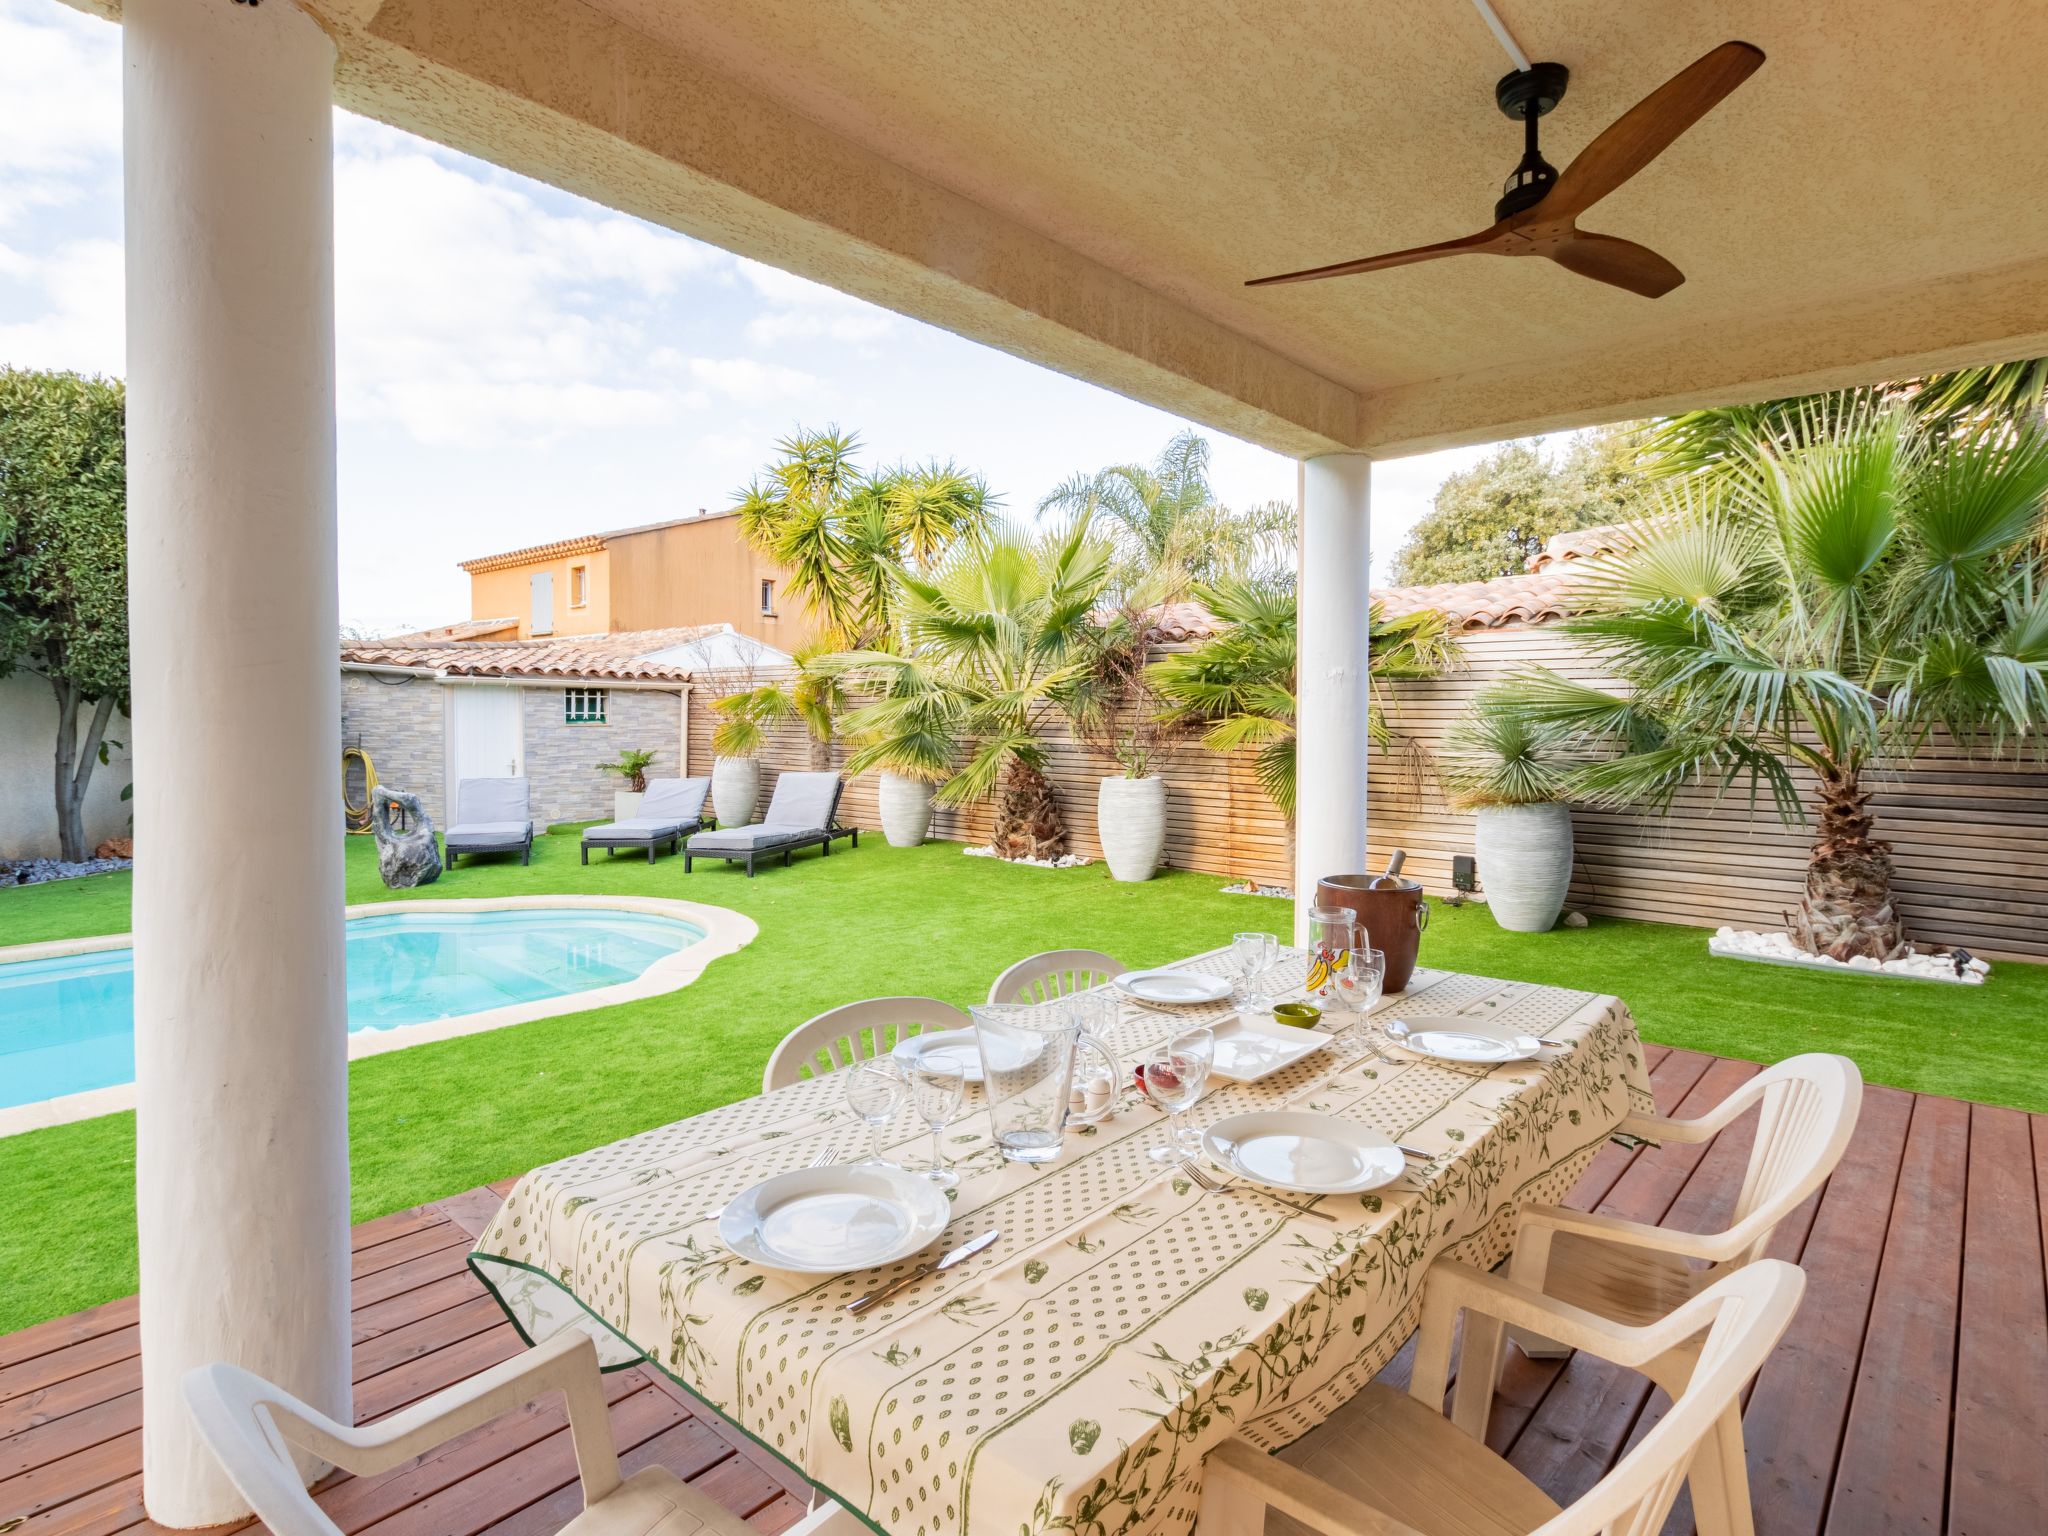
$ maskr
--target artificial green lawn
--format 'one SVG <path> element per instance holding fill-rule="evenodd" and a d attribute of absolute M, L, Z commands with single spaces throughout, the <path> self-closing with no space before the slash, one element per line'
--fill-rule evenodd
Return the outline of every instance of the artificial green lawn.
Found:
<path fill-rule="evenodd" d="M 967 858 L 951 843 L 894 851 L 877 837 L 747 879 L 739 866 L 706 865 L 686 878 L 680 860 L 620 858 L 580 867 L 571 830 L 538 840 L 530 868 L 505 859 L 459 869 L 418 895 L 445 897 L 581 892 L 678 896 L 729 906 L 757 919 L 761 936 L 678 993 L 363 1059 L 350 1067 L 353 1201 L 357 1220 L 460 1191 L 757 1091 L 763 1062 L 785 1030 L 831 1005 L 871 995 L 926 994 L 970 1004 L 1009 962 L 1042 948 L 1100 947 L 1139 967 L 1226 943 L 1234 929 L 1285 925 L 1283 904 L 1220 894 L 1218 876 L 1170 872 L 1144 885 L 1115 885 L 1099 865 L 1056 873 Z M 1648 1040 L 1767 1062 L 1810 1048 L 1846 1051 L 1874 1082 L 2037 1110 L 2048 1109 L 2048 1066 L 2038 1040 L 2048 1017 L 2048 967 L 2002 964 L 1983 988 L 1815 974 L 1708 959 L 1701 929 L 1608 920 L 1538 936 L 1501 933 L 1482 908 L 1437 908 L 1423 948 L 1427 963 L 1481 974 L 1611 992 L 1629 1002 Z M 0 1333 L 133 1291 L 133 1115 L 122 1114 L 0 1140 Z M 0 892 L 0 945 L 127 930 L 131 877 L 118 874 Z M 348 840 L 348 900 L 384 900 L 369 839 Z"/>

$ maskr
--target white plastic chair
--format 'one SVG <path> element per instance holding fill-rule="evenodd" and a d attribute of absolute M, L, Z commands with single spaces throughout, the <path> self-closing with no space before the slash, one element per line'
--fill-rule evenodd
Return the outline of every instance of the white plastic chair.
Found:
<path fill-rule="evenodd" d="M 1814 1053 L 1792 1057 L 1760 1072 L 1701 1118 L 1680 1122 L 1652 1115 L 1630 1115 L 1619 1131 L 1659 1143 L 1699 1144 L 1710 1140 L 1753 1107 L 1759 1110 L 1756 1137 L 1729 1227 L 1710 1235 L 1679 1231 L 1540 1203 L 1519 1210 L 1509 1275 L 1519 1283 L 1618 1322 L 1641 1325 L 1671 1312 L 1729 1272 L 1760 1257 L 1778 1225 L 1823 1184 L 1838 1164 L 1854 1134 L 1863 1085 L 1856 1063 L 1841 1055 Z M 1534 1356 L 1561 1353 L 1554 1345 L 1517 1334 L 1517 1343 Z"/>
<path fill-rule="evenodd" d="M 1129 969 L 1114 957 L 1099 951 L 1084 949 L 1067 949 L 1042 952 L 1011 965 L 991 985 L 987 1001 L 992 1004 L 1050 1002 L 1071 994 L 1106 984 Z"/>
<path fill-rule="evenodd" d="M 789 1032 L 775 1049 L 763 1073 L 763 1093 L 812 1077 L 826 1075 L 861 1060 L 889 1054 L 896 1045 L 921 1033 L 970 1027 L 970 1017 L 955 1006 L 931 997 L 905 996 L 870 999 L 827 1010 Z"/>
<path fill-rule="evenodd" d="M 1696 1519 L 1702 1533 L 1751 1530 L 1746 1482 L 1726 1475 L 1741 1468 L 1740 1443 L 1727 1432 L 1739 1426 L 1740 1394 L 1784 1334 L 1804 1289 L 1804 1274 L 1781 1260 L 1762 1260 L 1726 1276 L 1676 1312 L 1644 1328 L 1624 1327 L 1454 1262 L 1440 1259 L 1426 1276 L 1417 1354 L 1407 1395 L 1376 1382 L 1279 1455 L 1269 1457 L 1241 1439 L 1224 1443 L 1205 1462 L 1196 1536 L 1252 1536 L 1311 1531 L 1333 1536 L 1656 1536 L 1683 1482 L 1690 1474 Z M 1483 1442 L 1496 1380 L 1484 1364 L 1496 1355 L 1504 1323 L 1536 1329 L 1621 1365 L 1650 1373 L 1684 1341 L 1698 1336 L 1698 1370 L 1673 1393 L 1672 1407 L 1610 1472 L 1568 1508 L 1562 1508 Z M 1463 1311 L 1465 1324 L 1451 1417 L 1443 1415 L 1456 1318 Z"/>
<path fill-rule="evenodd" d="M 292 1449 L 364 1477 L 384 1472 L 553 1392 L 564 1393 L 585 1510 L 561 1529 L 561 1536 L 755 1536 L 745 1522 L 657 1465 L 622 1479 L 594 1346 L 588 1336 L 573 1330 L 366 1428 L 344 1427 L 251 1373 L 220 1362 L 188 1372 L 182 1388 L 199 1430 L 237 1488 L 274 1536 L 343 1536 L 305 1488 Z"/>

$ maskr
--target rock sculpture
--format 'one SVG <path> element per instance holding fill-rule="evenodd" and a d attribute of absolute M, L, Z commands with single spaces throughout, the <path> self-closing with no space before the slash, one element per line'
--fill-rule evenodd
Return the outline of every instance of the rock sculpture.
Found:
<path fill-rule="evenodd" d="M 418 796 L 377 785 L 371 795 L 371 823 L 378 851 L 379 872 L 388 889 L 406 889 L 435 883 L 443 869 L 432 823 Z M 401 812 L 408 826 L 399 831 L 398 821 Z"/>

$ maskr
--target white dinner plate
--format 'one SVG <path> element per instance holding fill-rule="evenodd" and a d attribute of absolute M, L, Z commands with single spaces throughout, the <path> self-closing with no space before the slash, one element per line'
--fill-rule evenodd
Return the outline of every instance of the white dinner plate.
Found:
<path fill-rule="evenodd" d="M 922 1060 L 933 1059 L 953 1062 L 959 1064 L 964 1082 L 977 1085 L 984 1080 L 982 1057 L 975 1029 L 968 1028 L 919 1034 L 904 1040 L 893 1049 L 892 1055 L 906 1071 Z"/>
<path fill-rule="evenodd" d="M 1264 1186 L 1304 1193 L 1336 1194 L 1360 1192 L 1385 1186 L 1402 1175 L 1404 1156 L 1393 1141 L 1375 1130 L 1331 1116 L 1299 1111 L 1260 1111 L 1226 1117 L 1203 1132 L 1203 1150 L 1210 1160 L 1227 1171 Z"/>
<path fill-rule="evenodd" d="M 1212 1026 L 1215 1045 L 1211 1071 L 1215 1077 L 1236 1082 L 1254 1082 L 1297 1062 L 1327 1045 L 1331 1037 L 1306 1029 L 1234 1017 Z"/>
<path fill-rule="evenodd" d="M 1226 978 L 1205 973 L 1170 969 L 1127 972 L 1115 978 L 1114 985 L 1120 993 L 1144 1005 L 1157 1008 L 1172 1008 L 1213 1003 L 1227 999 L 1232 992 L 1232 983 Z"/>
<path fill-rule="evenodd" d="M 1446 1061 L 1487 1064 L 1531 1059 L 1539 1053 L 1542 1044 L 1535 1036 L 1479 1019 L 1446 1016 L 1442 1017 L 1389 1018 L 1384 1025 L 1390 1041 L 1405 1049 Z"/>
<path fill-rule="evenodd" d="M 930 1246 L 948 1223 L 952 1209 L 942 1190 L 925 1178 L 901 1170 L 857 1165 L 796 1170 L 771 1177 L 736 1196 L 719 1218 L 719 1238 L 731 1251 L 759 1265 L 799 1273 L 842 1273 L 887 1264 Z"/>

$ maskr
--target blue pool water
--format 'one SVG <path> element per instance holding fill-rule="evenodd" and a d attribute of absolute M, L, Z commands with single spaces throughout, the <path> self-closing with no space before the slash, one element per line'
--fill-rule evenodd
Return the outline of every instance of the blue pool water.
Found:
<path fill-rule="evenodd" d="M 606 987 L 636 978 L 658 959 L 703 939 L 703 930 L 679 919 L 613 909 L 553 908 L 478 912 L 393 913 L 350 919 L 346 939 L 347 1011 L 349 1031 L 388 1029 Z M 0 1108 L 133 1081 L 133 953 L 125 948 L 51 959 L 0 964 Z"/>

